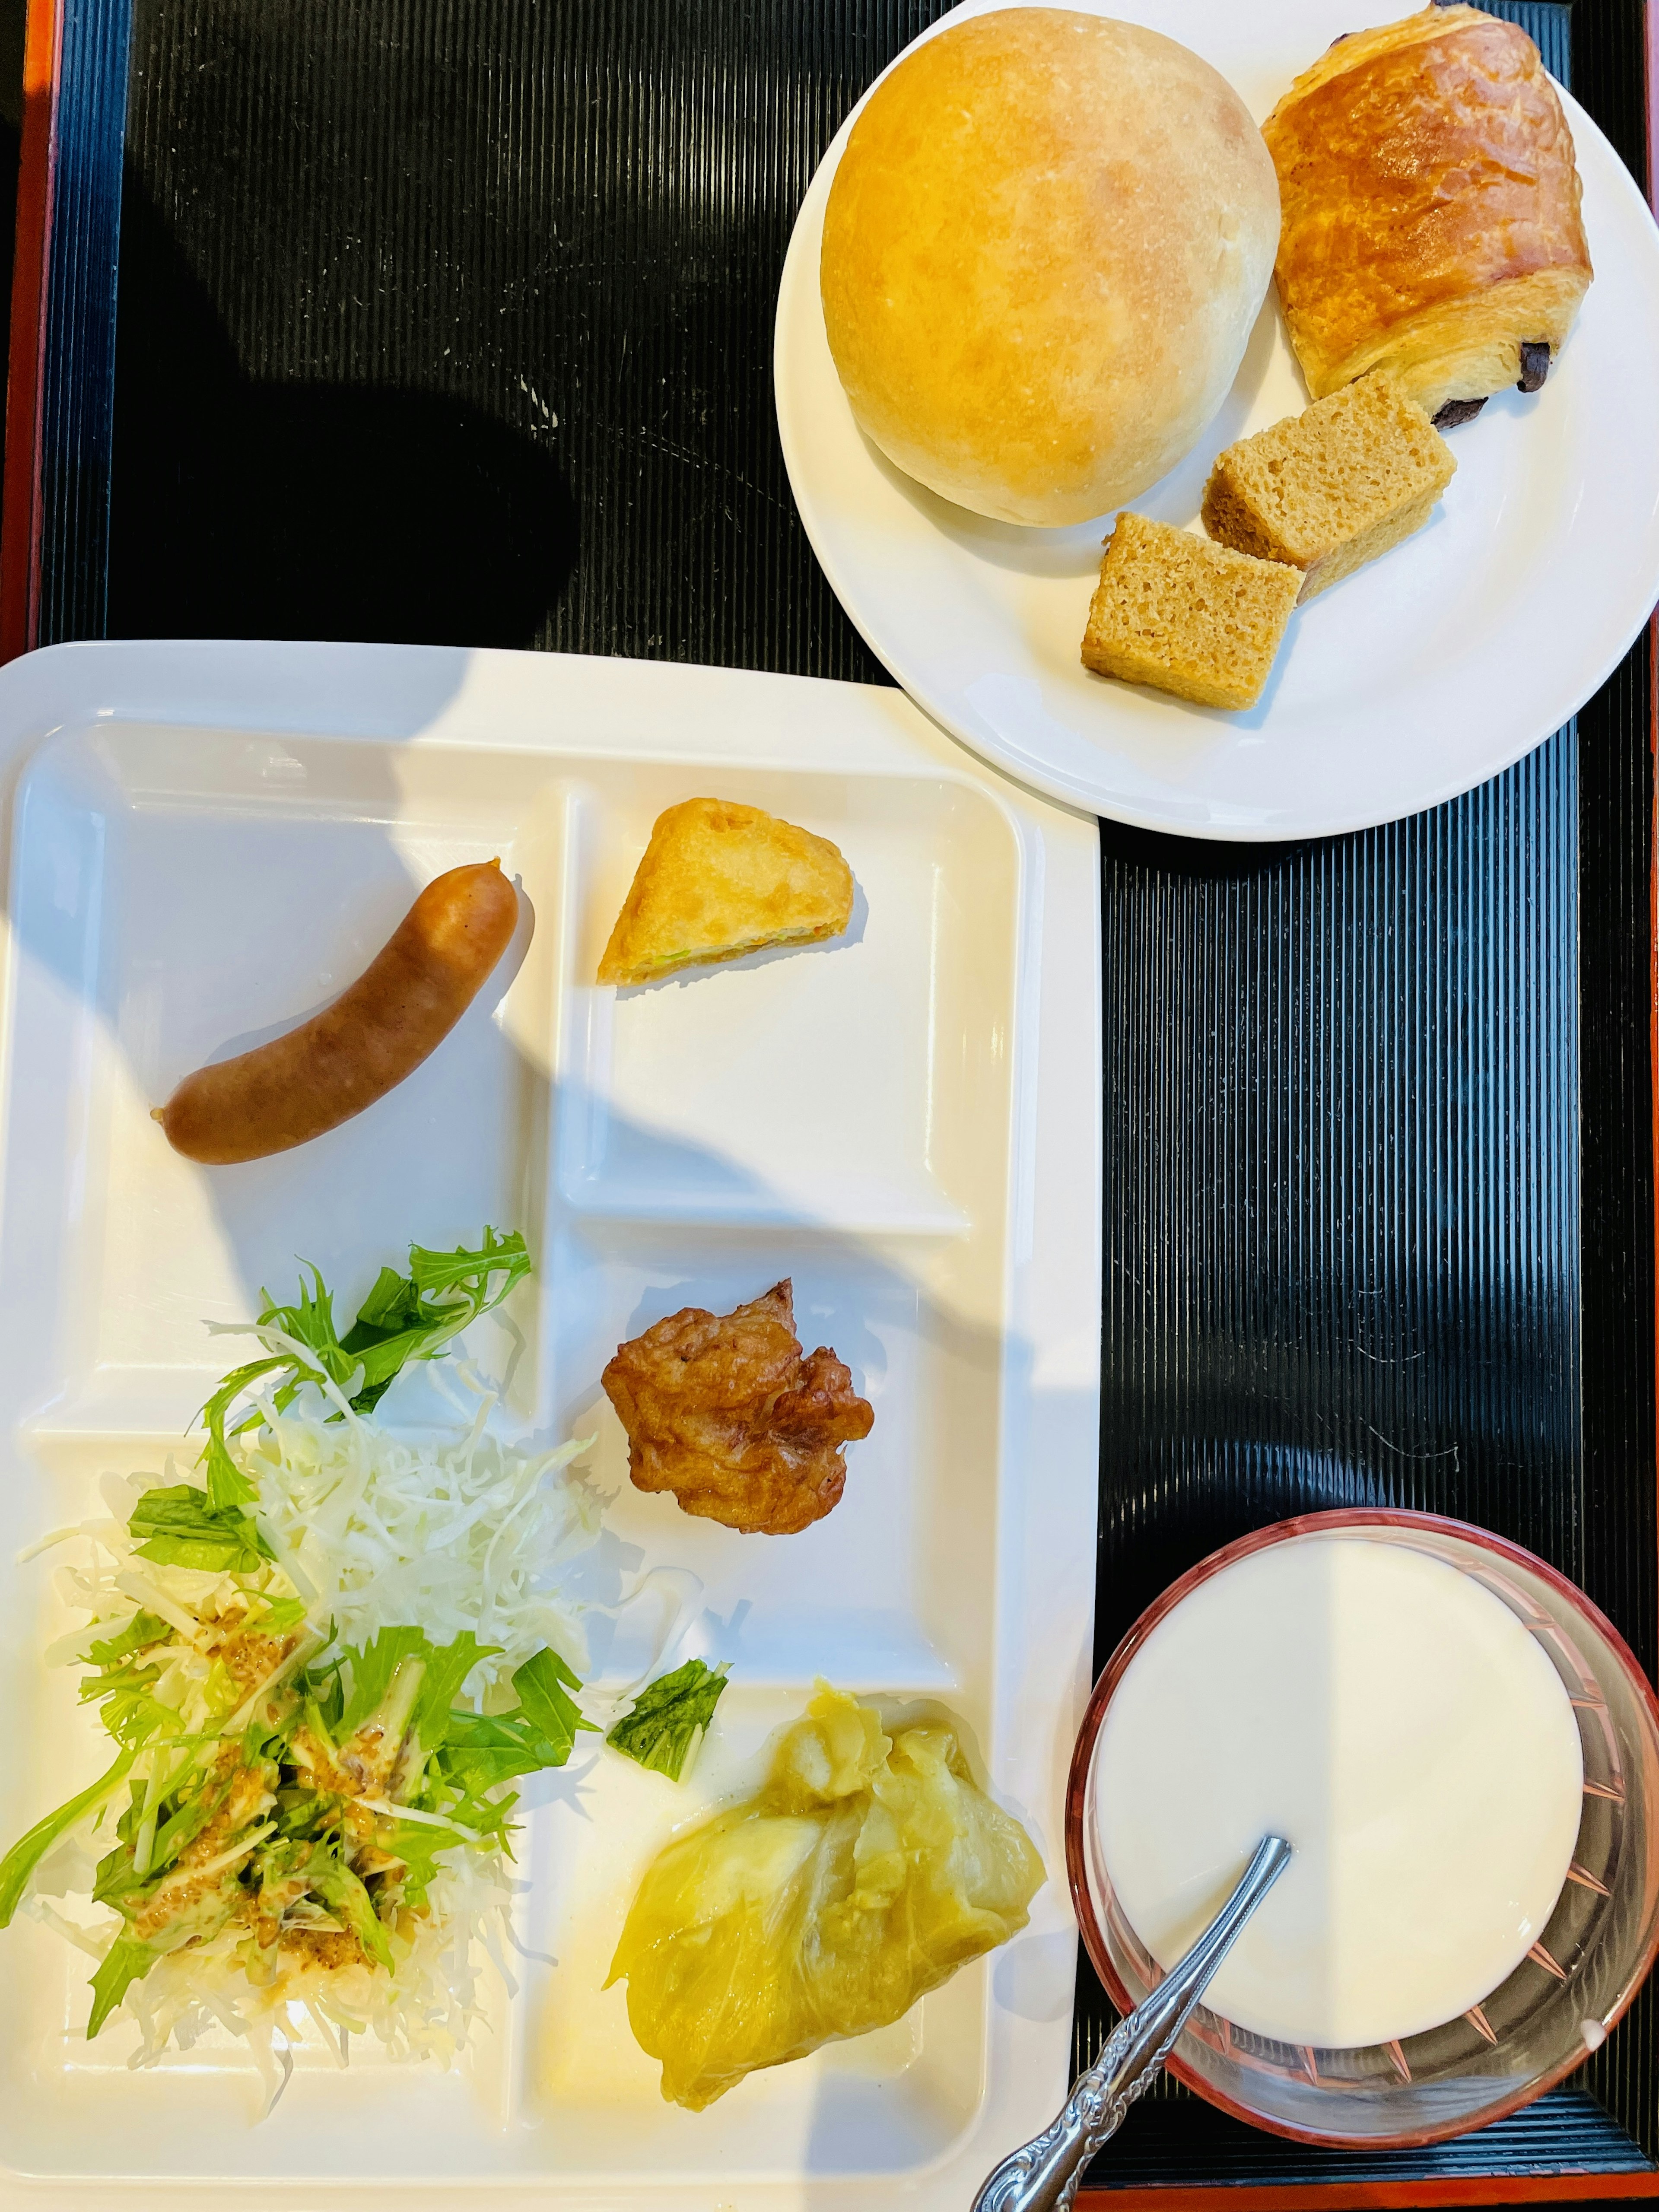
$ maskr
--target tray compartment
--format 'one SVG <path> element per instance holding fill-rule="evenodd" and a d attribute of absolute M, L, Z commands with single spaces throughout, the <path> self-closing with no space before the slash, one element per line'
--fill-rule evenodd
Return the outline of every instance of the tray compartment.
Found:
<path fill-rule="evenodd" d="M 1006 1146 L 1006 1052 L 1018 883 L 1018 847 L 995 799 L 961 784 L 732 771 L 699 777 L 681 766 L 592 763 L 569 797 L 568 896 L 572 902 L 560 1027 L 557 1185 L 564 1206 L 593 1218 L 817 1224 L 847 1234 L 963 1236 L 969 1230 L 969 1198 Z M 854 871 L 856 890 L 848 933 L 819 947 L 774 950 L 613 993 L 592 988 L 599 959 L 658 814 L 696 794 L 758 805 L 836 842 Z M 872 975 L 881 975 L 885 995 L 881 1048 L 866 1035 Z M 717 1057 L 704 1048 L 711 1019 L 730 1047 Z"/>
<path fill-rule="evenodd" d="M 1094 1329 L 1091 1251 L 1073 1232 L 1058 1273 L 1035 1267 L 1063 1212 L 1037 1151 L 1039 1127 L 1087 1127 L 1092 975 L 1066 969 L 1063 1040 L 1036 887 L 1070 922 L 1063 959 L 1093 924 L 1092 836 L 1066 816 L 980 787 L 914 714 L 884 696 L 685 672 L 686 726 L 653 741 L 658 673 L 615 664 L 481 659 L 399 738 L 354 735 L 325 653 L 320 689 L 289 730 L 216 717 L 142 720 L 56 710 L 18 780 L 11 854 L 0 1302 L 21 1344 L 0 1421 L 15 1544 L 89 1514 L 100 1472 L 163 1469 L 227 1357 L 213 1340 L 181 1356 L 202 1314 L 245 1318 L 285 1250 L 317 1260 L 347 1310 L 401 1244 L 523 1223 L 538 1263 L 513 1314 L 526 1342 L 508 1401 L 515 1427 L 595 1436 L 589 1471 L 616 1498 L 594 1573 L 613 1595 L 649 1560 L 691 1586 L 686 1649 L 734 1663 L 720 1733 L 684 1791 L 585 1745 L 567 1769 L 529 1784 L 516 1996 L 486 1984 L 487 2033 L 448 2078 L 358 2052 L 343 2080 L 320 2050 L 299 2056 L 303 2081 L 261 2129 L 253 2063 L 220 2033 L 135 2077 L 131 2027 L 84 2041 L 87 1964 L 37 1925 L 14 1934 L 25 1996 L 0 2023 L 0 2141 L 9 2169 L 88 2190 L 172 2179 L 579 2186 L 600 2202 L 741 2188 L 744 2203 L 784 2212 L 804 2162 L 873 2200 L 901 2183 L 937 2203 L 972 2131 L 1036 2124 L 1063 2033 L 1071 1943 L 1052 1884 L 1013 1952 L 967 1969 L 889 2032 L 769 2075 L 702 2117 L 666 2106 L 604 1972 L 643 1862 L 670 1832 L 750 1777 L 766 1740 L 820 1676 L 898 1700 L 946 1697 L 1053 1869 L 1062 1856 L 1054 1821 L 1073 1716 L 1051 1696 L 1057 1667 L 1080 1700 L 1093 1398 L 1066 1332 Z M 313 1146 L 243 1170 L 199 1171 L 170 1153 L 148 1115 L 182 1068 L 288 1026 L 358 973 L 433 872 L 493 852 L 524 881 L 536 932 L 424 1068 L 370 1111 Z M 616 1343 L 688 1302 L 726 1309 L 790 1273 L 805 1340 L 834 1345 L 878 1411 L 835 1514 L 795 1538 L 750 1540 L 630 1488 L 623 1433 L 597 1384 Z M 874 916 L 838 956 L 861 964 L 857 996 L 897 1012 L 785 1083 L 775 1073 L 848 1016 L 832 946 L 634 994 L 634 1054 L 595 1055 L 592 961 L 656 812 L 699 788 L 754 799 L 844 843 Z M 40 1669 L 40 1650 L 74 1624 L 44 1564 L 5 1564 L 0 1697 L 21 1718 L 0 1790 L 8 1833 L 81 1786 L 100 1753 L 70 1673 Z M 657 1164 L 596 1205 L 558 1173 L 601 1109 L 629 1130 L 653 1109 L 634 1158 Z M 874 1236 L 835 1148 L 840 1115 L 874 1121 L 882 1169 L 916 1201 L 897 1231 Z M 787 1117 L 806 1125 L 809 1172 L 757 1208 L 705 1164 L 754 1161 Z M 1026 1537 L 1049 1558 L 1056 1514 L 1071 1532 L 1042 1616 L 1060 1635 L 1034 1704 Z M 637 1673 L 653 1639 L 633 1613 L 589 1675 L 615 1687 Z M 399 1382 L 384 1418 L 418 1425 L 438 1411 L 420 1374 Z M 765 708 L 798 714 L 799 767 L 776 764 Z M 1073 1064 L 1058 1120 L 1033 1053 L 1042 1029 L 1044 1071 Z M 500 1372 L 511 1334 L 491 1319 L 478 1356 Z M 1033 1490 L 1021 1437 L 1055 1440 Z M 1065 1330 L 1030 1292 L 1070 1285 Z M 201 683 L 220 702 L 235 687 L 210 654 Z M 616 732 L 610 757 L 588 750 L 585 716 Z M 718 724 L 730 749 L 707 767 L 703 732 Z M 159 986 L 187 969 L 204 980 L 188 997 Z M 786 983 L 810 1018 L 792 1045 Z"/>
<path fill-rule="evenodd" d="M 435 1246 L 473 1239 L 484 1221 L 538 1231 L 544 1174 L 549 1046 L 521 1010 L 534 1000 L 548 950 L 520 934 L 446 1044 L 374 1109 L 295 1152 L 204 1176 L 160 1142 L 149 1111 L 191 1067 L 279 1033 L 329 1000 L 368 963 L 433 873 L 494 852 L 523 877 L 532 907 L 547 902 L 534 803 L 545 773 L 514 758 L 515 794 L 467 753 L 398 755 L 394 747 L 104 726 L 52 739 L 24 777 L 17 810 L 10 1073 L 20 1109 L 9 1127 L 5 1186 L 9 1227 L 4 1288 L 34 1352 L 37 1418 L 53 1431 L 179 1433 L 229 1357 L 200 1324 L 249 1318 L 263 1285 L 290 1296 L 301 1258 L 319 1267 L 345 1314 L 368 1287 L 379 1255 L 398 1258 L 413 1235 Z M 536 1401 L 534 1347 L 515 1380 L 520 1405 Z M 31 1259 L 50 1249 L 58 1256 L 50 1288 L 31 1279 Z M 203 981 L 187 1000 L 163 985 L 187 964 Z M 417 1193 L 400 1161 L 422 1164 Z M 514 1019 L 495 1018 L 505 994 Z"/>

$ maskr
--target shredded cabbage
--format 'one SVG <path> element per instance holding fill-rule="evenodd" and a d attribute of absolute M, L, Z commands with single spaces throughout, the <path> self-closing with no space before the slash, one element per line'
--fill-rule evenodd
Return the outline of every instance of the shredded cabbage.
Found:
<path fill-rule="evenodd" d="M 580 1674 L 587 1667 L 586 1604 L 566 1588 L 570 1567 L 599 1540 L 603 1498 L 569 1465 L 586 1448 L 581 1439 L 540 1452 L 501 1441 L 487 1425 L 495 1400 L 485 1397 L 470 1429 L 459 1437 L 422 1442 L 398 1437 L 369 1418 L 331 1422 L 325 1405 L 297 1402 L 283 1413 L 264 1403 L 267 1425 L 237 1445 L 236 1459 L 258 1490 L 258 1524 L 270 1543 L 286 1595 L 296 1592 L 318 1636 L 362 1644 L 384 1626 L 416 1623 L 436 1640 L 471 1629 L 482 1643 L 502 1647 L 466 1678 L 469 1694 L 488 1692 L 540 1647 L 550 1644 Z M 138 1603 L 184 1628 L 205 1603 L 221 1611 L 240 1588 L 267 1588 L 272 1574 L 232 1577 L 141 1560 L 127 1524 L 139 1498 L 158 1483 L 184 1480 L 169 1458 L 165 1474 L 106 1475 L 100 1486 L 108 1514 L 53 1533 L 47 1544 L 88 1537 L 94 1548 L 86 1565 L 60 1573 L 60 1594 L 93 1619 L 48 1650 L 52 1664 L 76 1659 Z"/>
<path fill-rule="evenodd" d="M 386 1626 L 416 1623 L 436 1639 L 467 1630 L 502 1651 L 467 1678 L 470 1690 L 493 1688 L 536 1650 L 550 1644 L 579 1674 L 587 1669 L 584 1607 L 562 1587 L 566 1569 L 599 1539 L 601 1498 L 584 1481 L 564 1472 L 586 1447 L 580 1440 L 532 1453 L 501 1441 L 487 1426 L 495 1400 L 486 1396 L 467 1432 L 446 1441 L 414 1443 L 392 1434 L 370 1418 L 331 1422 L 298 1403 L 283 1413 L 266 1408 L 266 1423 L 238 1456 L 259 1492 L 258 1523 L 319 1626 L 331 1618 L 343 1641 L 360 1643 Z"/>
<path fill-rule="evenodd" d="M 488 2012 L 482 1985 L 486 1960 L 509 1995 L 518 1988 L 507 1954 L 518 1947 L 511 1923 L 513 1898 L 527 1886 L 512 1880 L 499 1850 L 447 1853 L 429 1889 L 429 1913 L 388 1930 L 394 1963 L 391 1974 L 364 1966 L 302 1970 L 284 1960 L 276 1979 L 264 1986 L 251 1980 L 237 1954 L 240 1930 L 228 1928 L 205 1943 L 166 1955 L 127 1991 L 124 2009 L 137 2022 L 141 2041 L 129 2063 L 137 2069 L 155 2064 L 169 2048 L 187 2052 L 217 2027 L 245 2042 L 264 2083 L 266 2114 L 291 2078 L 294 2050 L 319 2045 L 343 2069 L 353 2034 L 373 2036 L 393 2059 L 452 2065 Z M 94 1959 L 102 1960 L 122 1930 L 118 1919 L 90 1928 L 70 1918 L 36 1893 L 28 1902 L 29 1913 Z"/>

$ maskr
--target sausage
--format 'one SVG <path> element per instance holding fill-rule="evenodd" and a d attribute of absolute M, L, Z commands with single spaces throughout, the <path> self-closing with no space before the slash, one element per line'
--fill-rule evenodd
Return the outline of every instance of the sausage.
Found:
<path fill-rule="evenodd" d="M 226 1061 L 199 1069 L 182 1080 L 164 1107 L 152 1109 L 174 1150 L 203 1164 L 226 1164 L 264 1158 L 306 1143 L 366 1109 L 415 1071 L 455 1025 L 495 968 L 514 933 L 520 904 L 514 886 L 494 860 L 452 869 L 426 886 L 392 937 L 361 977 L 329 1006 L 293 1031 Z"/>

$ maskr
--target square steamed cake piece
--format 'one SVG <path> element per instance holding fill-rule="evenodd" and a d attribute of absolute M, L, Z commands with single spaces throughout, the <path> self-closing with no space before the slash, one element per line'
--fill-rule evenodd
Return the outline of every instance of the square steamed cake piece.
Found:
<path fill-rule="evenodd" d="M 1126 512 L 1120 514 L 1106 549 L 1082 647 L 1082 662 L 1095 672 L 1161 689 L 1202 704 L 1231 709 L 1248 708 L 1261 696 L 1301 588 L 1301 573 L 1282 563 L 1228 550 L 1182 530 Z"/>
<path fill-rule="evenodd" d="M 1304 600 L 1391 548 L 1425 524 L 1457 466 L 1449 448 L 1422 410 L 1383 377 L 1367 377 L 1224 450 L 1218 458 L 1205 494 L 1201 519 L 1212 537 L 1232 550 L 1291 565 L 1301 572 Z"/>

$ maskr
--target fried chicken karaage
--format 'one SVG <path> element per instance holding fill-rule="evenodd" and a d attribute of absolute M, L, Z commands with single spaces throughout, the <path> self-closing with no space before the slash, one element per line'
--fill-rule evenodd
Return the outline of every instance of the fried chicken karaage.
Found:
<path fill-rule="evenodd" d="M 846 1476 L 843 1445 L 869 1435 L 874 1409 L 854 1391 L 850 1370 L 825 1346 L 805 1358 L 794 1329 L 792 1282 L 786 1278 L 761 1297 L 722 1317 L 696 1307 L 682 1310 L 621 1346 L 603 1372 L 602 1383 L 629 1437 L 629 1475 L 644 1492 L 671 1491 L 684 1510 L 746 1533 L 782 1534 L 798 1532 L 828 1514 L 842 1497 Z"/>

